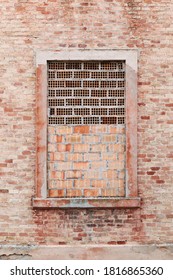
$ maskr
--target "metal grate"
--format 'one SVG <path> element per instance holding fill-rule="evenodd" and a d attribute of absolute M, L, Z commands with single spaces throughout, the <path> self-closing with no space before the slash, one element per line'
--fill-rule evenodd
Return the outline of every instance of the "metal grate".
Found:
<path fill-rule="evenodd" d="M 48 114 L 49 118 L 48 120 L 49 124 L 59 124 L 64 125 L 68 124 L 72 125 L 79 124 L 125 124 L 125 61 L 103 61 L 99 62 L 95 61 L 87 62 L 78 62 L 74 61 L 68 62 L 50 61 L 48 64 Z"/>

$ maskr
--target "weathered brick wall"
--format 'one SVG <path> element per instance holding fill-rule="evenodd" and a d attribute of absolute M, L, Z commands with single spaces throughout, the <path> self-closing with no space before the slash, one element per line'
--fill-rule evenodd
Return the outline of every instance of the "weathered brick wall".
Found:
<path fill-rule="evenodd" d="M 20 0 L 7 1 L 1 0 L 0 5 L 1 9 L 0 34 L 1 39 L 0 58 L 0 78 L 1 146 L 0 175 L 1 179 L 0 190 L 0 244 L 86 244 L 113 244 L 152 243 L 171 243 L 173 239 L 173 230 L 172 221 L 173 217 L 172 186 L 173 160 L 172 145 L 173 105 L 172 66 L 173 61 L 172 42 L 173 3 L 169 0 L 135 0 L 131 1 L 95 0 L 56 1 Z M 74 49 L 78 48 L 99 49 L 139 48 L 138 103 L 138 182 L 139 194 L 142 199 L 141 209 L 125 210 L 96 209 L 92 210 L 79 209 L 59 210 L 32 210 L 31 199 L 35 191 L 35 166 L 36 144 L 35 129 L 36 71 L 35 54 L 37 50 Z"/>

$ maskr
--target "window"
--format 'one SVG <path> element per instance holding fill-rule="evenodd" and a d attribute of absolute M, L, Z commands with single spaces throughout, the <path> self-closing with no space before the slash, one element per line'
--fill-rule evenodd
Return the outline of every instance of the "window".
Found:
<path fill-rule="evenodd" d="M 33 200 L 33 206 L 46 208 L 55 207 L 139 207 L 141 201 L 137 196 L 137 113 L 137 91 L 136 86 L 137 64 L 137 52 L 133 50 L 126 51 L 102 50 L 86 51 L 54 52 L 42 52 L 37 55 L 37 137 L 36 196 Z"/>

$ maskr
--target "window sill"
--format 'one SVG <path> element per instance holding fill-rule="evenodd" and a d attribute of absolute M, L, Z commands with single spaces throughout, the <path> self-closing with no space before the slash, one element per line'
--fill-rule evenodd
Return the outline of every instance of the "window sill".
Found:
<path fill-rule="evenodd" d="M 46 209 L 53 208 L 139 208 L 140 206 L 140 199 L 139 197 L 136 197 L 132 198 L 48 198 L 44 199 L 40 198 L 33 198 L 32 203 L 33 208 L 42 208 Z"/>

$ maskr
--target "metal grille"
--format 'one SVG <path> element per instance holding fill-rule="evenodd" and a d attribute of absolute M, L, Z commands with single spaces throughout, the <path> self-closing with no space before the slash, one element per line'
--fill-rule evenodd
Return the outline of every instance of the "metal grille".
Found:
<path fill-rule="evenodd" d="M 74 61 L 68 62 L 59 62 L 53 61 L 48 63 L 48 108 L 49 124 L 59 124 L 64 125 L 68 124 L 72 125 L 79 124 L 125 124 L 125 61 L 103 61 L 99 62 L 95 61 L 87 62 L 78 62 Z"/>

